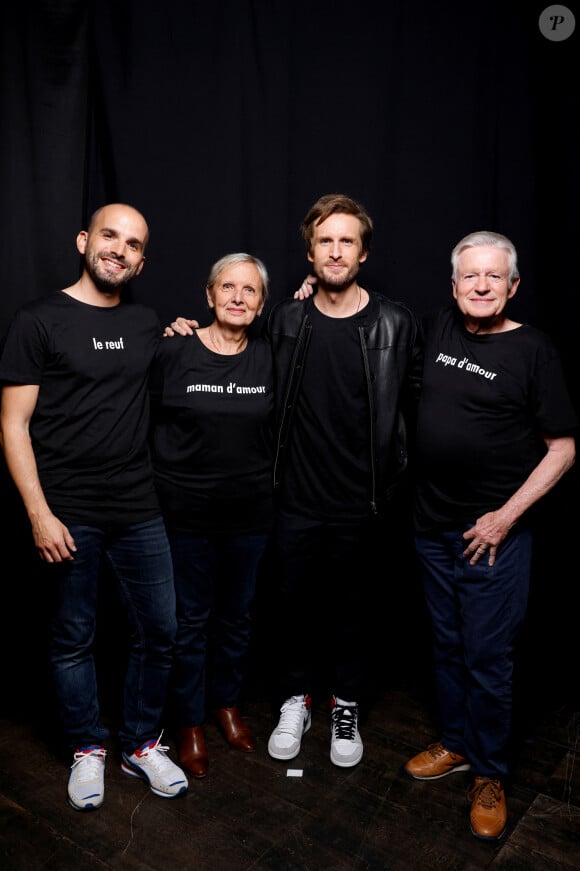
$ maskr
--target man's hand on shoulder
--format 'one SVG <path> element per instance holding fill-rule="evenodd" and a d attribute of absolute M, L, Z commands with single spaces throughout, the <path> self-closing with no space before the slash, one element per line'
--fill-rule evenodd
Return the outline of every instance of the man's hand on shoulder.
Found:
<path fill-rule="evenodd" d="M 177 334 L 184 336 L 189 335 L 193 335 L 194 332 L 199 326 L 198 320 L 185 318 L 186 317 L 179 316 L 172 322 L 170 326 L 165 327 L 163 334 L 164 337 L 171 337 Z"/>

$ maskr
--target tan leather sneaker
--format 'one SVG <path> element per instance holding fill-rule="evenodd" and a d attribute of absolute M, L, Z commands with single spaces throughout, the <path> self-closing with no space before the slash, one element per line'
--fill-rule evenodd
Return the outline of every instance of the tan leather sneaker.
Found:
<path fill-rule="evenodd" d="M 404 769 L 413 779 L 424 780 L 435 780 L 446 776 L 454 772 L 465 771 L 469 770 L 470 766 L 465 757 L 447 750 L 440 742 L 429 745 L 427 749 L 411 759 L 405 764 Z"/>
<path fill-rule="evenodd" d="M 476 777 L 473 786 L 468 792 L 468 798 L 472 803 L 470 814 L 471 831 L 474 836 L 482 839 L 493 840 L 501 838 L 505 831 L 507 819 L 507 811 L 504 788 L 498 779 L 491 779 L 484 777 Z"/>

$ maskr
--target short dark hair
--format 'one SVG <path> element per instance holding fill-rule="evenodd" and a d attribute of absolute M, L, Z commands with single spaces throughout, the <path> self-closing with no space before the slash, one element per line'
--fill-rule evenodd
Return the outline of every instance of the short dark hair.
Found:
<path fill-rule="evenodd" d="M 361 224 L 361 233 L 362 253 L 369 252 L 373 231 L 373 224 L 372 220 L 363 206 L 355 200 L 344 194 L 329 194 L 321 197 L 311 206 L 301 225 L 301 233 L 305 241 L 308 253 L 312 254 L 312 239 L 315 226 L 326 220 L 330 215 L 335 213 L 348 214 L 358 218 Z"/>

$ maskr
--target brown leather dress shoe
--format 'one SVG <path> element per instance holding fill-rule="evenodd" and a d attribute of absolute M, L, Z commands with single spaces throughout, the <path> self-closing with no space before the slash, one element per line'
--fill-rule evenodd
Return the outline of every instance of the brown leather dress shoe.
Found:
<path fill-rule="evenodd" d="M 214 709 L 213 714 L 218 726 L 229 744 L 233 747 L 243 752 L 254 752 L 255 748 L 255 744 L 254 739 L 249 729 L 242 719 L 238 710 L 235 706 L 227 708 L 220 708 Z"/>
<path fill-rule="evenodd" d="M 177 731 L 178 758 L 180 765 L 197 778 L 202 778 L 206 776 L 208 772 L 208 758 L 204 733 L 202 725 L 197 727 L 183 728 Z"/>
<path fill-rule="evenodd" d="M 473 786 L 468 792 L 468 798 L 472 803 L 470 814 L 471 831 L 474 836 L 482 839 L 493 840 L 501 838 L 505 831 L 507 819 L 507 810 L 504 790 L 500 781 L 496 779 L 491 779 L 484 777 L 476 777 Z"/>
<path fill-rule="evenodd" d="M 448 750 L 439 742 L 429 745 L 427 749 L 418 754 L 407 762 L 403 769 L 414 779 L 423 780 L 435 780 L 456 772 L 469 770 L 470 766 L 465 757 Z"/>

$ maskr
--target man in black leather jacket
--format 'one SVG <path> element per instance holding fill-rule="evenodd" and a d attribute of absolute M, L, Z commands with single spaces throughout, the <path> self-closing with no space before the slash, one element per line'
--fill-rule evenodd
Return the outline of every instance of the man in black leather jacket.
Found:
<path fill-rule="evenodd" d="M 270 313 L 266 331 L 272 347 L 277 415 L 274 471 L 277 505 L 274 545 L 280 625 L 276 638 L 282 707 L 279 723 L 270 736 L 268 747 L 271 757 L 285 761 L 296 757 L 311 720 L 311 694 L 319 687 L 331 695 L 331 762 L 340 767 L 356 766 L 364 752 L 358 727 L 359 706 L 366 692 L 368 617 L 372 576 L 367 566 L 376 518 L 388 510 L 407 466 L 408 417 L 419 390 L 422 364 L 421 345 L 416 319 L 407 307 L 366 289 L 358 281 L 359 266 L 367 259 L 373 230 L 372 221 L 362 206 L 347 196 L 332 193 L 317 200 L 304 219 L 302 230 L 317 286 L 316 295 L 305 299 L 310 289 L 305 283 L 296 298 L 282 301 Z M 314 644 L 323 634 L 321 651 Z"/>
<path fill-rule="evenodd" d="M 375 513 L 389 498 L 401 475 L 406 471 L 408 454 L 408 417 L 412 412 L 420 382 L 419 349 L 415 321 L 408 309 L 377 294 L 369 293 L 369 315 L 357 327 L 360 344 L 362 370 L 368 393 L 369 431 L 368 452 L 371 480 L 369 507 Z M 273 351 L 275 377 L 279 386 L 285 385 L 285 389 L 276 391 L 275 399 L 278 418 L 278 437 L 275 459 L 275 486 L 279 487 L 296 396 L 300 389 L 300 374 L 305 364 L 312 327 L 309 312 L 314 304 L 312 299 L 301 305 L 290 299 L 279 304 L 270 316 L 268 329 Z M 392 401 L 384 401 L 387 390 L 392 395 Z"/>

